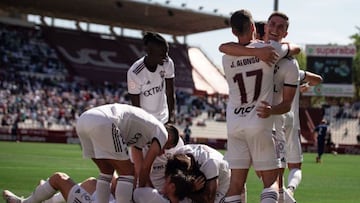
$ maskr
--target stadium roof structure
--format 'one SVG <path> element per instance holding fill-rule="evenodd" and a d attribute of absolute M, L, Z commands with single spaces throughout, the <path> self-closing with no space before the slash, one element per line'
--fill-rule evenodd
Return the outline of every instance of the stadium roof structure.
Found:
<path fill-rule="evenodd" d="M 157 3 L 134 1 L 136 0 L 25 0 L 0 0 L 0 8 L 6 11 L 18 14 L 31 14 L 87 22 L 121 27 L 139 30 L 152 31 L 177 36 L 185 36 L 191 34 L 221 29 L 229 27 L 229 21 L 227 17 L 210 13 L 205 13 L 185 8 L 174 8 Z"/>

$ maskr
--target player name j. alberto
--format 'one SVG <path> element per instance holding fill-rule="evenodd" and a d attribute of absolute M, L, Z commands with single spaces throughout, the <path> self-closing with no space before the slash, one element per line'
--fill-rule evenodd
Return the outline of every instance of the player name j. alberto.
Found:
<path fill-rule="evenodd" d="M 255 57 L 241 59 L 232 61 L 232 63 L 230 67 L 232 68 L 236 68 L 236 67 L 248 65 L 256 63 L 259 63 L 260 61 L 260 59 L 259 58 L 254 56 Z"/>

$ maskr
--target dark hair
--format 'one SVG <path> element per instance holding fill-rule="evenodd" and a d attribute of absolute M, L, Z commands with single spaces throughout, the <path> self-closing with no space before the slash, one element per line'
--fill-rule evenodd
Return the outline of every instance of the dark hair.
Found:
<path fill-rule="evenodd" d="M 179 200 L 183 200 L 185 197 L 190 195 L 192 190 L 193 190 L 193 182 L 195 179 L 194 177 L 190 175 L 185 173 L 181 170 L 175 170 L 173 174 L 166 176 L 169 177 L 170 177 L 170 182 L 175 184 L 175 194 L 173 194 L 179 198 Z"/>
<path fill-rule="evenodd" d="M 239 10 L 232 14 L 230 21 L 231 26 L 239 35 L 243 35 L 249 32 L 251 28 L 251 24 L 254 22 L 251 13 L 247 10 L 241 9 L 243 10 Z"/>
<path fill-rule="evenodd" d="M 198 162 L 197 162 L 192 154 L 176 154 L 169 158 L 168 160 L 165 169 L 165 176 L 167 176 L 174 173 L 178 170 L 181 170 L 182 172 L 195 178 L 202 177 L 206 180 L 206 176 L 200 170 L 200 166 Z M 201 193 L 205 187 L 204 187 L 197 191 L 190 191 L 193 193 Z"/>
<path fill-rule="evenodd" d="M 165 175 L 167 176 L 174 173 L 178 170 L 181 170 L 186 173 L 189 173 L 191 168 L 191 158 L 184 154 L 176 154 L 169 158 L 168 160 L 165 169 Z"/>
<path fill-rule="evenodd" d="M 256 23 L 255 21 L 256 30 L 259 35 L 260 39 L 263 40 L 265 34 L 265 30 L 264 28 L 266 23 L 263 21 L 257 21 Z"/>
<path fill-rule="evenodd" d="M 162 46 L 168 47 L 168 43 L 167 42 L 160 34 L 151 32 L 146 32 L 144 36 L 143 37 L 143 42 L 145 46 L 147 46 L 151 43 L 152 43 Z"/>
<path fill-rule="evenodd" d="M 276 16 L 282 18 L 286 21 L 286 30 L 288 29 L 289 25 L 289 18 L 286 14 L 281 12 L 276 11 L 274 12 L 269 16 L 268 21 L 270 21 L 272 17 Z"/>
<path fill-rule="evenodd" d="M 179 132 L 177 128 L 173 125 L 169 123 L 165 124 L 165 126 L 167 130 L 169 138 L 171 136 L 173 141 L 172 144 L 175 147 L 177 144 L 179 140 Z"/>

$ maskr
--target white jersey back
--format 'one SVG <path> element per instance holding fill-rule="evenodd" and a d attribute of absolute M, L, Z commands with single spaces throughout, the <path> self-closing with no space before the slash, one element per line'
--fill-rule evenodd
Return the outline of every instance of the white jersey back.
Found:
<path fill-rule="evenodd" d="M 161 149 L 164 146 L 168 138 L 168 134 L 166 129 L 163 123 L 158 120 L 152 115 L 148 113 L 144 110 L 140 108 L 125 104 L 114 104 L 109 104 L 101 106 L 94 108 L 102 112 L 119 128 L 121 137 L 123 142 L 124 142 L 129 146 L 135 146 L 139 148 L 143 148 L 148 144 L 155 138 L 159 141 Z"/>
<path fill-rule="evenodd" d="M 229 88 L 229 101 L 227 107 L 227 120 L 228 132 L 233 132 L 239 129 L 251 127 L 255 128 L 258 126 L 267 126 L 271 127 L 272 123 L 272 118 L 262 119 L 259 118 L 256 113 L 256 107 L 261 105 L 261 101 L 266 101 L 272 105 L 273 93 L 273 82 L 274 66 L 270 67 L 258 58 L 254 56 L 245 56 L 237 57 L 235 56 L 223 55 L 223 66 L 226 78 Z M 279 43 L 272 41 L 266 43 L 258 41 L 255 41 L 246 46 L 249 47 L 256 47 L 273 46 L 280 57 L 278 60 L 287 55 L 288 51 L 288 45 Z"/>
<path fill-rule="evenodd" d="M 221 194 L 226 194 L 230 183 L 230 170 L 227 162 L 223 159 L 223 155 L 218 151 L 206 145 L 202 144 L 188 144 L 180 147 L 176 150 L 175 154 L 191 154 L 194 158 L 197 163 L 200 167 L 200 171 L 204 174 L 207 180 L 211 180 L 218 177 L 218 187 L 217 191 Z"/>
<path fill-rule="evenodd" d="M 169 116 L 166 95 L 166 87 L 165 79 L 170 78 L 174 78 L 175 76 L 174 64 L 172 59 L 168 57 L 168 60 L 162 65 L 158 65 L 154 72 L 150 72 L 146 67 L 144 63 L 144 57 L 142 57 L 133 64 L 130 68 L 127 73 L 127 77 L 128 93 L 133 94 L 140 94 L 140 107 L 156 117 L 157 118 L 164 123 L 168 121 Z"/>

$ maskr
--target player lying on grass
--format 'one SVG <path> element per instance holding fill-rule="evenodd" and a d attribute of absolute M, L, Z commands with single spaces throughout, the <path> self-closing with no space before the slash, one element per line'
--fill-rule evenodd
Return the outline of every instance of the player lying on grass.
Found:
<path fill-rule="evenodd" d="M 41 179 L 40 183 L 29 197 L 25 198 L 19 197 L 7 189 L 3 191 L 3 197 L 6 203 L 56 203 L 65 202 L 88 203 L 96 202 L 96 195 L 95 193 L 97 178 L 89 178 L 79 184 L 77 184 L 72 180 L 68 174 L 61 172 L 56 172 L 45 181 Z M 147 203 L 159 203 L 163 202 L 165 203 L 169 202 L 174 203 L 178 202 L 188 195 L 192 190 L 194 181 L 197 185 L 197 189 L 204 186 L 204 180 L 202 179 L 195 180 L 193 176 L 187 174 L 180 170 L 178 170 L 174 164 L 170 164 L 171 168 L 166 167 L 165 172 L 165 182 L 162 191 L 160 192 L 153 188 L 147 187 L 135 188 L 135 201 L 138 203 L 146 202 Z M 114 196 L 117 180 L 116 182 L 116 177 L 113 177 L 111 187 L 110 203 L 116 203 Z"/>
<path fill-rule="evenodd" d="M 69 175 L 63 172 L 56 172 L 45 181 L 40 181 L 40 183 L 29 197 L 25 198 L 19 197 L 8 190 L 3 190 L 3 197 L 6 203 L 37 203 L 42 202 L 46 203 L 65 202 L 71 202 L 88 203 L 93 202 L 96 198 L 95 192 L 96 184 L 96 178 L 89 178 L 79 184 L 77 184 L 71 179 Z M 116 178 L 113 176 L 112 180 L 110 202 L 115 202 L 114 195 L 115 190 Z M 62 195 L 57 194 L 58 190 Z"/>

